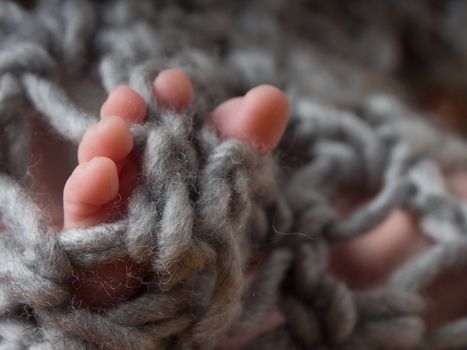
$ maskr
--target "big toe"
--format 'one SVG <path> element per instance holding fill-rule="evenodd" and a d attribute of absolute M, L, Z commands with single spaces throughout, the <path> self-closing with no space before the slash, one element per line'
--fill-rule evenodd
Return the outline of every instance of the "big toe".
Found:
<path fill-rule="evenodd" d="M 264 154 L 269 152 L 275 148 L 279 142 L 286 128 L 289 115 L 289 105 L 287 97 L 282 91 L 275 87 L 270 85 L 261 85 L 252 89 L 243 97 L 239 97 L 228 100 L 217 107 L 212 114 L 212 120 L 222 137 L 227 138 L 234 138 L 245 142 L 249 144 L 260 154 Z"/>
<path fill-rule="evenodd" d="M 110 202 L 117 196 L 119 188 L 119 182 L 117 166 L 111 159 L 104 157 L 96 157 L 88 162 L 84 162 L 77 166 L 65 185 L 63 198 L 64 202 L 64 228 L 84 227 L 99 223 L 102 219 L 102 210 L 105 205 Z"/>

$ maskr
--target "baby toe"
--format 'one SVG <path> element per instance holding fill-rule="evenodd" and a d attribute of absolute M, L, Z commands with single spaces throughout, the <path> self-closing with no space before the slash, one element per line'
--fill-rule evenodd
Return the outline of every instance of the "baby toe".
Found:
<path fill-rule="evenodd" d="M 127 85 L 121 85 L 114 89 L 109 95 L 107 99 L 103 104 L 100 113 L 102 119 L 111 116 L 118 116 L 128 123 L 136 123 L 141 122 L 144 120 L 147 110 L 147 106 L 143 98 L 135 91 Z"/>
<path fill-rule="evenodd" d="M 221 136 L 225 138 L 235 138 L 243 141 L 249 144 L 260 154 L 264 154 L 269 152 L 275 148 L 279 142 L 285 130 L 289 115 L 289 105 L 287 97 L 282 91 L 275 87 L 268 85 L 262 85 L 252 89 L 243 97 L 239 97 L 226 101 L 215 109 L 212 114 L 212 121 L 216 126 Z"/>
<path fill-rule="evenodd" d="M 88 162 L 85 162 L 77 166 L 65 185 L 63 198 L 64 208 L 64 227 L 68 228 L 89 226 L 102 220 L 101 209 L 104 205 L 110 202 L 117 196 L 119 189 L 119 183 L 117 166 L 111 159 L 104 157 L 97 157 Z"/>
<path fill-rule="evenodd" d="M 86 162 L 96 157 L 101 157 L 101 156 L 109 158 L 115 162 L 118 162 L 125 158 L 131 151 L 133 146 L 133 137 L 126 122 L 122 118 L 115 116 L 110 116 L 103 119 L 89 129 L 86 132 L 79 146 L 78 153 L 78 159 L 80 163 Z"/>
<path fill-rule="evenodd" d="M 184 71 L 180 69 L 166 69 L 159 73 L 153 83 L 154 93 L 156 100 L 164 106 L 168 108 L 171 108 L 177 111 L 183 111 L 191 102 L 194 95 L 192 83 L 190 79 Z"/>

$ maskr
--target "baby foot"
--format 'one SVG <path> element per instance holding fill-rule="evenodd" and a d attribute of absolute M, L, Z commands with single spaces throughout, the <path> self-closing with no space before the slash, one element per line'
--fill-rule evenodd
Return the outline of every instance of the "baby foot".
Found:
<path fill-rule="evenodd" d="M 119 199 L 127 198 L 132 189 L 137 183 L 137 164 L 135 158 L 130 156 L 133 145 L 133 139 L 129 129 L 129 124 L 143 121 L 146 111 L 146 106 L 142 98 L 135 92 L 127 86 L 120 86 L 111 93 L 101 109 L 101 120 L 96 124 L 87 130 L 78 148 L 78 156 L 79 164 L 69 178 L 65 186 L 63 195 L 64 207 L 64 229 L 84 227 L 116 219 L 124 209 L 125 201 Z M 93 270 L 82 270 L 78 272 L 76 278 L 73 282 L 74 291 L 79 300 L 85 303 L 88 307 L 95 308 L 105 307 L 114 303 L 120 298 L 128 297 L 137 290 L 141 284 L 137 279 L 130 276 L 138 276 L 144 272 L 141 266 L 129 260 L 119 263 L 101 265 Z"/>
<path fill-rule="evenodd" d="M 101 120 L 86 132 L 79 146 L 78 153 L 79 164 L 66 183 L 63 196 L 64 204 L 64 228 L 68 229 L 88 226 L 117 219 L 124 212 L 127 199 L 137 184 L 138 162 L 132 153 L 133 141 L 129 124 L 143 122 L 146 112 L 146 105 L 142 97 L 128 86 L 120 86 L 111 92 L 101 109 Z M 278 89 L 271 86 L 263 85 L 250 90 L 245 96 L 231 99 L 218 106 L 212 113 L 212 121 L 222 137 L 238 139 L 250 145 L 260 154 L 264 154 L 272 150 L 278 143 L 285 129 L 289 113 L 289 106 L 286 96 Z M 87 307 L 98 308 L 110 306 L 119 300 L 127 298 L 137 292 L 145 271 L 144 267 L 128 258 L 121 262 L 103 265 L 90 271 L 80 271 L 74 285 L 75 294 Z M 155 98 L 162 106 L 181 112 L 190 104 L 193 98 L 193 89 L 191 81 L 184 72 L 178 69 L 168 69 L 158 74 L 153 84 Z"/>

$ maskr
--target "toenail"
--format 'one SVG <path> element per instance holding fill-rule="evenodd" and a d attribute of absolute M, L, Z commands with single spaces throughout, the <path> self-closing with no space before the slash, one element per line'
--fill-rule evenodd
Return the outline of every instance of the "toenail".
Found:
<path fill-rule="evenodd" d="M 125 126 L 127 125 L 123 120 L 123 119 L 117 116 L 108 116 L 108 117 L 101 119 L 97 124 L 100 131 L 104 130 L 108 127 L 115 124 L 116 123 L 124 124 Z"/>

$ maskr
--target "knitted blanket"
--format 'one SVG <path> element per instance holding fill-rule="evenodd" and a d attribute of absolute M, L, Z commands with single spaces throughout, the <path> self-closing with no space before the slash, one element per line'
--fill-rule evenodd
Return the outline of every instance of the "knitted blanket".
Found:
<path fill-rule="evenodd" d="M 0 1 L 0 221 L 3 227 L 0 237 L 0 349 L 136 349 L 215 349 L 221 338 L 250 332 L 261 326 L 274 310 L 279 310 L 285 320 L 249 343 L 248 349 L 459 349 L 467 347 L 467 320 L 462 319 L 439 328 L 427 330 L 423 317 L 424 301 L 420 291 L 444 271 L 467 268 L 467 206 L 447 190 L 442 169 L 467 162 L 467 145 L 458 137 L 440 132 L 399 98 L 391 88 L 394 81 L 419 82 L 431 71 L 431 79 L 454 87 L 465 85 L 467 46 L 464 38 L 467 9 L 465 1 L 428 2 L 344 1 L 217 1 L 46 0 L 26 2 Z M 62 232 L 49 223 L 47 212 L 33 198 L 23 179 L 28 175 L 32 118 L 37 115 L 49 125 L 49 132 L 76 145 L 97 116 L 79 104 L 68 88 L 69 81 L 87 78 L 106 92 L 125 82 L 144 97 L 149 107 L 145 124 L 132 127 L 136 148 L 142 159 L 142 181 L 129 200 L 127 215 L 116 222 Z M 364 291 L 354 290 L 328 272 L 328 251 L 334 244 L 355 238 L 377 226 L 397 207 L 417 215 L 423 231 L 435 244 L 403 265 L 379 288 Z M 276 153 L 260 157 L 239 141 L 220 139 L 208 121 L 209 111 L 220 101 L 248 90 L 259 83 L 272 83 L 282 88 L 291 99 L 291 122 Z M 78 306 L 72 298 L 71 283 L 75 271 L 127 258 L 149 265 L 152 275 L 141 294 L 99 312 Z M 197 96 L 189 110 L 179 114 L 162 109 L 152 98 L 151 80 L 166 67 L 182 67 L 193 80 Z M 368 202 L 344 217 L 331 200 L 349 188 L 374 196 Z M 253 281 L 247 283 L 245 272 L 255 259 L 260 260 Z"/>

